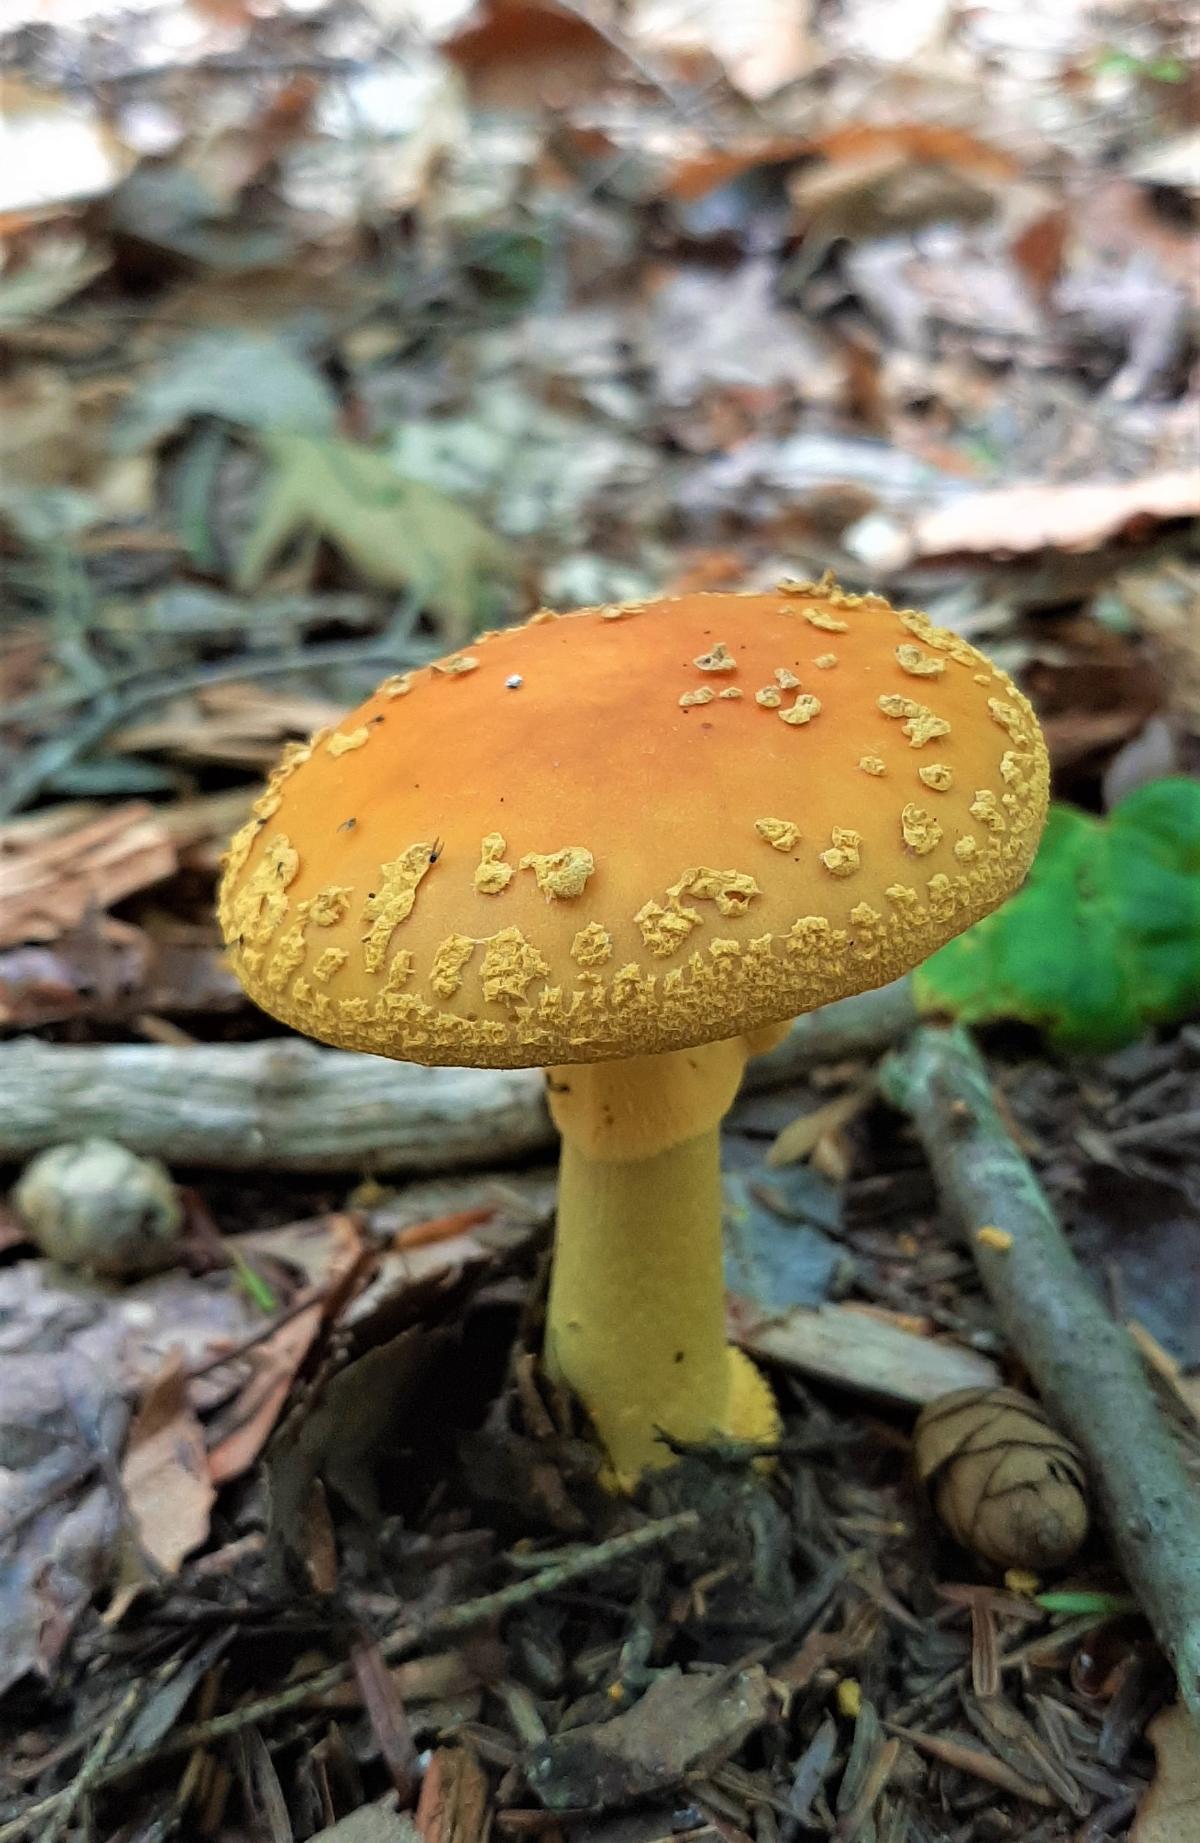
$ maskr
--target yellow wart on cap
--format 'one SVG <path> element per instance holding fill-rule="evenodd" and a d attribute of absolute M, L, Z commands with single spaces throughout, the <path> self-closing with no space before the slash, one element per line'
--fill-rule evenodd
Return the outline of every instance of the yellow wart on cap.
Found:
<path fill-rule="evenodd" d="M 815 695 L 800 693 L 796 698 L 793 706 L 788 710 L 780 710 L 778 714 L 781 720 L 792 726 L 801 726 L 811 721 L 822 709 L 821 701 Z"/>
<path fill-rule="evenodd" d="M 794 690 L 799 689 L 801 682 L 798 676 L 790 669 L 786 667 L 776 667 L 774 671 L 774 678 L 782 690 Z"/>
<path fill-rule="evenodd" d="M 473 882 L 476 889 L 483 894 L 498 894 L 506 888 L 514 873 L 512 866 L 501 861 L 507 847 L 505 837 L 497 831 L 484 836 L 481 842 L 481 860 L 473 874 Z"/>
<path fill-rule="evenodd" d="M 377 689 L 377 694 L 391 699 L 406 695 L 411 691 L 413 683 L 413 675 L 410 671 L 391 675 L 383 680 Z"/>
<path fill-rule="evenodd" d="M 818 668 L 824 670 L 832 669 L 838 662 L 838 654 L 831 652 L 827 652 L 816 656 L 813 663 Z"/>
<path fill-rule="evenodd" d="M 859 759 L 858 766 L 862 771 L 874 776 L 881 776 L 886 773 L 886 766 L 882 759 L 875 755 L 865 755 Z"/>
<path fill-rule="evenodd" d="M 826 610 L 818 608 L 806 608 L 797 610 L 803 619 L 818 630 L 833 633 L 840 633 L 849 631 L 849 624 L 831 614 Z"/>
<path fill-rule="evenodd" d="M 676 900 L 686 894 L 697 900 L 713 901 L 722 916 L 739 916 L 744 914 L 751 900 L 762 893 L 753 876 L 732 870 L 722 871 L 704 867 L 685 869 L 678 881 L 668 889 L 668 896 Z"/>
<path fill-rule="evenodd" d="M 285 915 L 288 905 L 286 892 L 299 870 L 299 857 L 287 836 L 281 833 L 272 838 L 264 847 L 259 864 L 243 885 L 234 892 L 230 900 L 226 931 L 235 944 L 264 942 L 274 933 Z"/>
<path fill-rule="evenodd" d="M 464 676 L 478 669 L 479 661 L 475 656 L 467 654 L 453 655 L 445 660 L 433 662 L 430 670 L 440 675 L 454 677 Z"/>
<path fill-rule="evenodd" d="M 612 937 L 606 928 L 592 921 L 575 935 L 570 952 L 573 959 L 582 967 L 593 968 L 605 964 L 612 955 Z"/>
<path fill-rule="evenodd" d="M 574 898 L 581 894 L 595 867 L 593 855 L 587 848 L 573 844 L 549 854 L 528 853 L 520 861 L 520 869 L 532 868 L 538 887 L 548 901 Z"/>
<path fill-rule="evenodd" d="M 950 732 L 950 724 L 919 703 L 898 694 L 889 694 L 877 698 L 878 708 L 890 719 L 903 719 L 903 733 L 909 737 L 911 746 L 915 748 Z"/>
<path fill-rule="evenodd" d="M 944 660 L 933 657 L 926 653 L 914 643 L 904 643 L 895 648 L 895 656 L 903 671 L 913 676 L 922 677 L 940 677 L 946 669 Z"/>
<path fill-rule="evenodd" d="M 438 996 L 448 998 L 454 995 L 461 985 L 463 971 L 478 944 L 474 938 L 456 933 L 446 938 L 435 951 L 430 979 L 430 983 Z"/>
<path fill-rule="evenodd" d="M 800 839 L 800 827 L 793 822 L 775 818 L 761 818 L 755 821 L 755 831 L 772 847 L 783 852 L 789 852 Z"/>
<path fill-rule="evenodd" d="M 717 642 L 706 652 L 696 657 L 693 662 L 696 667 L 702 671 L 710 673 L 727 673 L 736 670 L 737 661 L 729 652 L 727 645 L 723 642 Z"/>
<path fill-rule="evenodd" d="M 956 841 L 953 848 L 955 857 L 961 862 L 968 863 L 972 861 L 978 856 L 978 842 L 972 834 L 965 834 Z"/>
<path fill-rule="evenodd" d="M 678 699 L 679 706 L 684 709 L 707 704 L 714 700 L 715 694 L 710 686 L 704 686 L 697 689 L 685 692 Z"/>
<path fill-rule="evenodd" d="M 994 833 L 1001 833 L 1007 831 L 1007 821 L 1000 809 L 996 794 L 991 789 L 977 790 L 975 798 L 969 808 L 970 814 Z"/>
<path fill-rule="evenodd" d="M 902 811 L 901 818 L 902 835 L 906 846 L 918 855 L 925 855 L 936 848 L 942 837 L 942 827 L 930 813 L 913 803 L 907 803 Z"/>
<path fill-rule="evenodd" d="M 1007 732 L 1014 741 L 1020 742 L 1025 739 L 1027 727 L 1021 712 L 1012 704 L 1004 700 L 996 698 L 988 698 L 988 709 L 994 721 Z"/>
<path fill-rule="evenodd" d="M 920 780 L 931 789 L 941 792 L 949 791 L 953 783 L 953 771 L 949 765 L 942 763 L 933 763 L 918 767 L 917 773 Z"/>
<path fill-rule="evenodd" d="M 782 703 L 782 693 L 776 685 L 762 687 L 755 695 L 755 702 L 765 708 L 778 708 Z"/>
<path fill-rule="evenodd" d="M 327 983 L 349 958 L 345 949 L 331 945 L 322 951 L 311 969 L 313 978 L 323 983 Z"/>
<path fill-rule="evenodd" d="M 398 858 L 382 866 L 380 874 L 381 888 L 367 897 L 362 916 L 371 926 L 363 941 L 365 967 L 368 972 L 375 973 L 381 969 L 394 929 L 408 917 L 414 907 L 417 889 L 435 861 L 435 844 L 429 840 L 412 844 Z"/>
<path fill-rule="evenodd" d="M 328 753 L 335 758 L 362 747 L 369 740 L 369 726 L 363 725 L 350 732 L 344 733 L 335 730 L 329 737 L 325 745 Z"/>
<path fill-rule="evenodd" d="M 717 695 L 720 700 L 732 700 L 741 699 L 744 694 L 741 688 L 736 686 L 729 686 L 722 689 Z"/>
<path fill-rule="evenodd" d="M 481 985 L 485 999 L 493 1003 L 520 1004 L 524 1002 L 528 987 L 535 978 L 548 976 L 549 968 L 542 956 L 526 939 L 517 927 L 509 927 L 488 938 L 480 970 Z"/>
<path fill-rule="evenodd" d="M 834 875 L 840 878 L 850 877 L 861 868 L 860 844 L 862 836 L 854 829 L 834 827 L 832 833 L 832 845 L 819 854 L 821 863 Z"/>

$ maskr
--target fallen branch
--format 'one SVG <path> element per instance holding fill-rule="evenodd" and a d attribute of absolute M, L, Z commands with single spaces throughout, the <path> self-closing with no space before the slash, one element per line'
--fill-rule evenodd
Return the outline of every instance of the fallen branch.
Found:
<path fill-rule="evenodd" d="M 1085 1453 L 1117 1556 L 1179 1678 L 1181 1697 L 1200 1716 L 1200 1500 L 1187 1476 L 1173 1435 L 1160 1413 L 1131 1338 L 1109 1315 L 1076 1260 L 1034 1173 L 1009 1136 L 994 1103 L 986 1066 L 964 1030 L 923 1027 L 885 1062 L 880 1078 L 885 1096 L 910 1115 L 956 1225 L 969 1246 L 1008 1335 L 1059 1421 Z M 994 1226 L 1012 1238 L 979 1237 L 984 1226 Z"/>
<path fill-rule="evenodd" d="M 27 1038 L 0 1045 L 0 1158 L 23 1159 L 50 1145 L 91 1135 L 111 1136 L 140 1154 L 206 1167 L 300 1171 L 425 1172 L 501 1163 L 545 1151 L 555 1144 L 539 1070 L 432 1069 L 324 1048 L 291 1036 L 243 1044 L 186 1046 L 140 1045 L 58 1046 Z M 752 1066 L 747 1080 L 754 1086 L 779 1085 L 815 1062 L 860 1055 L 893 1041 L 914 1015 L 903 984 L 842 1002 L 796 1022 L 785 1044 Z"/>

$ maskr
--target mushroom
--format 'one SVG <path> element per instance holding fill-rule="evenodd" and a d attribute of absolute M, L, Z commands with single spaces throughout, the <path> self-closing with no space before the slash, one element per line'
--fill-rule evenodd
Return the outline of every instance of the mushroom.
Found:
<path fill-rule="evenodd" d="M 768 1384 L 725 1340 L 718 1129 L 750 1055 L 771 1044 L 794 1015 L 895 978 L 1003 900 L 1025 876 L 1044 820 L 1049 771 L 1031 706 L 1003 673 L 962 639 L 873 595 L 847 595 L 828 579 L 763 593 L 701 594 L 533 619 L 473 642 L 470 655 L 388 680 L 336 729 L 290 749 L 227 853 L 219 914 L 234 966 L 249 995 L 276 1018 L 324 1042 L 431 1065 L 542 1066 L 562 1145 L 558 1221 L 546 1332 L 546 1364 L 582 1398 L 620 1482 L 672 1460 L 660 1432 L 687 1443 L 722 1437 L 769 1443 L 779 1428 Z"/>

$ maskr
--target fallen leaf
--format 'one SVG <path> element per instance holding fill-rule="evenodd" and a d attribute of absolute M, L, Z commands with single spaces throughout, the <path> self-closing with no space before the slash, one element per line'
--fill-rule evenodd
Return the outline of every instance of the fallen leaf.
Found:
<path fill-rule="evenodd" d="M 119 452 L 134 453 L 151 448 L 199 417 L 216 417 L 242 426 L 320 436 L 333 433 L 338 407 L 332 391 L 316 369 L 278 337 L 226 330 L 202 332 L 176 344 L 141 378 L 117 419 L 111 440 Z"/>
<path fill-rule="evenodd" d="M 825 335 L 775 298 L 776 266 L 765 260 L 748 260 L 730 274 L 686 266 L 667 278 L 653 295 L 642 345 L 647 363 L 653 367 L 659 398 L 668 405 L 690 405 L 709 392 L 786 390 L 805 402 L 831 404 L 839 400 L 845 383 L 841 357 Z"/>
<path fill-rule="evenodd" d="M 990 1359 L 951 1340 L 916 1335 L 893 1322 L 844 1306 L 826 1305 L 814 1311 L 806 1308 L 766 1315 L 750 1300 L 731 1294 L 729 1302 L 729 1335 L 748 1353 L 816 1377 L 858 1394 L 918 1407 L 958 1387 L 996 1386 L 1001 1379 L 997 1367 Z"/>
<path fill-rule="evenodd" d="M 52 90 L 35 88 L 13 73 L 0 78 L 0 214 L 37 213 L 71 202 L 97 197 L 110 190 L 132 163 L 132 158 L 105 124 L 101 108 L 82 86 Z"/>
<path fill-rule="evenodd" d="M 1156 1750 L 1156 1776 L 1140 1805 L 1130 1837 L 1130 1843 L 1193 1843 L 1200 1829 L 1200 1726 L 1179 1702 L 1157 1715 L 1146 1731 Z"/>
<path fill-rule="evenodd" d="M 1041 550 L 1090 551 L 1125 535 L 1135 537 L 1158 523 L 1200 517 L 1200 472 L 1177 470 L 1126 482 L 1018 485 L 962 495 L 917 517 L 900 561 L 904 564 L 963 553 L 1023 557 Z"/>
<path fill-rule="evenodd" d="M 116 1457 L 127 1417 L 115 1369 L 89 1361 L 77 1347 L 51 1355 L 54 1345 L 35 1346 L 29 1354 L 0 1354 L 0 1632 L 0 1695 L 29 1673 L 49 1682 L 75 1623 L 108 1574 L 120 1516 L 106 1486 L 92 1482 L 98 1457 Z"/>
<path fill-rule="evenodd" d="M 176 1576 L 184 1558 L 206 1539 L 215 1490 L 210 1478 L 203 1431 L 190 1400 L 182 1357 L 176 1352 L 149 1385 L 129 1431 L 121 1475 L 132 1530 L 124 1538 L 114 1596 L 106 1612 L 107 1623 L 117 1623 L 139 1593 L 163 1575 Z"/>
<path fill-rule="evenodd" d="M 16 264 L 0 278 L 0 328 L 7 334 L 27 322 L 36 322 L 86 287 L 108 268 L 108 259 L 74 239 L 48 237 L 37 245 L 23 265 Z"/>
<path fill-rule="evenodd" d="M 354 443 L 272 433 L 259 437 L 273 470 L 254 529 L 246 540 L 238 573 L 239 588 L 255 589 L 284 543 L 306 531 L 329 540 L 365 579 L 384 589 L 414 589 L 444 620 L 451 638 L 465 638 L 479 619 L 487 587 L 498 576 L 511 576 L 514 560 L 510 548 L 462 508 L 421 482 L 401 478 L 383 456 Z"/>
<path fill-rule="evenodd" d="M 476 1756 L 464 1747 L 443 1747 L 436 1750 L 426 1771 L 415 1816 L 415 1828 L 423 1843 L 475 1843 L 487 1835 L 489 1801 L 487 1779 Z"/>
<path fill-rule="evenodd" d="M 483 0 L 444 42 L 445 54 L 465 73 L 475 107 L 532 110 L 543 107 L 552 96 L 556 109 L 565 112 L 572 104 L 593 98 L 605 76 L 619 64 L 612 45 L 590 20 L 570 7 L 555 5 L 552 0 Z"/>
<path fill-rule="evenodd" d="M 760 1664 L 732 1673 L 684 1675 L 677 1667 L 662 1671 L 633 1708 L 608 1720 L 567 1730 L 533 1749 L 526 1764 L 527 1779 L 549 1809 L 619 1807 L 673 1789 L 690 1773 L 712 1771 L 739 1750 L 750 1735 L 770 1720 L 776 1705 L 772 1683 Z"/>
<path fill-rule="evenodd" d="M 812 1111 L 797 1117 L 779 1132 L 766 1154 L 766 1164 L 772 1168 L 780 1168 L 808 1158 L 827 1134 L 837 1132 L 859 1116 L 872 1102 L 874 1090 L 872 1084 L 863 1084 L 831 1099 Z"/>
<path fill-rule="evenodd" d="M 251 1373 L 236 1397 L 210 1427 L 209 1476 L 218 1485 L 244 1474 L 258 1457 L 284 1409 L 294 1378 L 308 1353 L 326 1315 L 362 1259 L 362 1239 L 353 1218 L 337 1215 L 241 1239 L 242 1248 L 259 1264 L 264 1256 L 307 1263 L 308 1286 L 319 1296 L 287 1318 L 245 1354 Z"/>
<path fill-rule="evenodd" d="M 154 716 L 119 730 L 110 741 L 113 748 L 133 752 L 169 752 L 175 758 L 229 763 L 250 768 L 263 768 L 277 760 L 282 744 L 337 721 L 345 706 L 310 695 L 270 691 L 251 682 L 234 682 L 209 687 L 160 708 Z M 163 812 L 164 825 L 176 824 L 171 808 Z"/>
<path fill-rule="evenodd" d="M 176 853 L 153 807 L 142 801 L 113 808 L 96 818 L 73 824 L 70 809 L 55 809 L 0 826 L 0 946 L 53 940 L 80 924 L 89 910 L 104 910 L 124 898 L 171 875 L 176 867 Z"/>
<path fill-rule="evenodd" d="M 410 1818 L 397 1810 L 395 1795 L 390 1794 L 382 1800 L 362 1806 L 339 1822 L 314 1834 L 311 1843 L 427 1843 Z"/>
<path fill-rule="evenodd" d="M 818 58 L 811 31 L 811 9 L 808 0 L 742 0 L 741 5 L 730 5 L 728 0 L 636 0 L 628 9 L 624 27 L 634 43 L 648 53 L 680 65 L 685 71 L 711 61 L 723 70 L 733 87 L 755 102 L 764 100 L 808 73 Z"/>

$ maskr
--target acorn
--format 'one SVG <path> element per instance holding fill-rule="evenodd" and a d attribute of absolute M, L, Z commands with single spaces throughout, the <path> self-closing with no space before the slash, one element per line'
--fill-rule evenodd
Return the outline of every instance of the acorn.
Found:
<path fill-rule="evenodd" d="M 998 1567 L 1041 1571 L 1062 1566 L 1076 1554 L 1088 1534 L 1089 1518 L 1086 1476 L 1080 1452 L 1050 1424 L 1040 1404 L 1013 1389 L 975 1387 L 950 1392 L 927 1405 L 918 1418 L 913 1439 L 917 1474 L 928 1490 L 938 1516 L 957 1542 Z"/>

